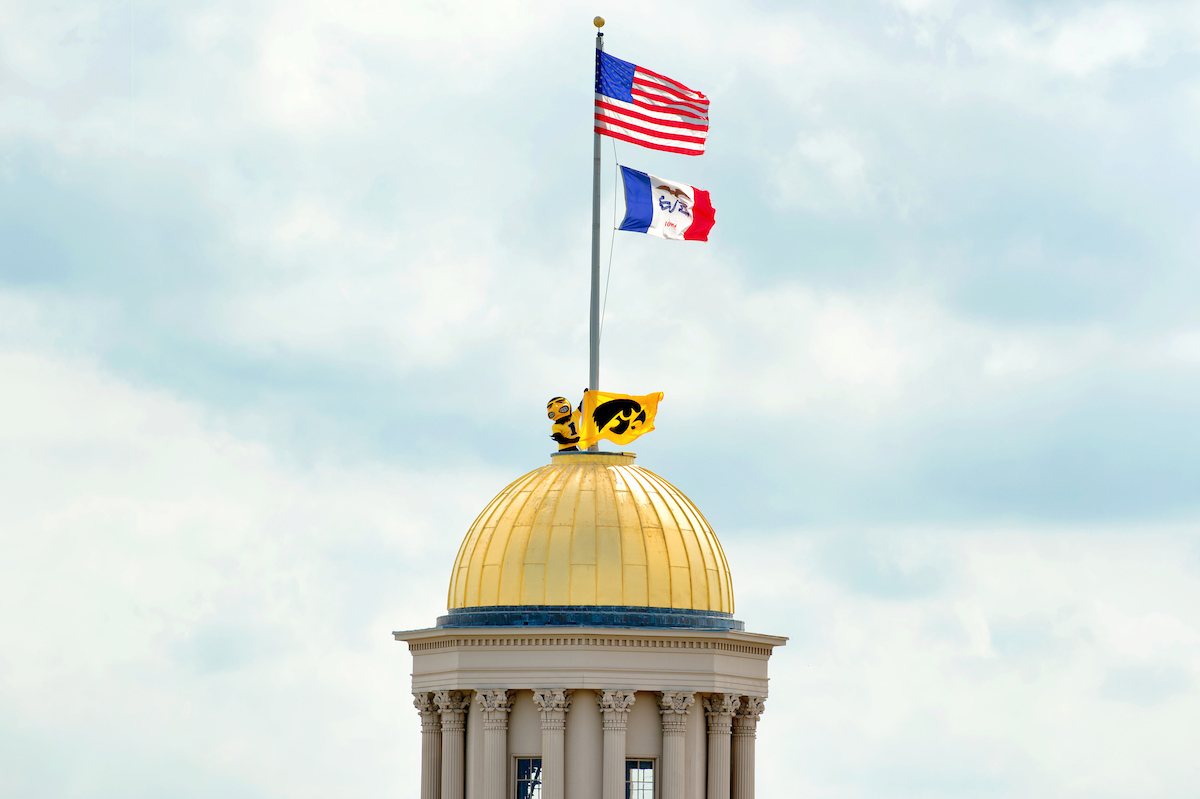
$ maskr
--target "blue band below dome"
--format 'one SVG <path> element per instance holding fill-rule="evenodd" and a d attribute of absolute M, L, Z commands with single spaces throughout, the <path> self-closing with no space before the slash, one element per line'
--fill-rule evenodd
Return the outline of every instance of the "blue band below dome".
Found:
<path fill-rule="evenodd" d="M 496 606 L 453 609 L 437 620 L 437 628 L 499 627 L 603 627 L 626 628 L 660 628 L 744 631 L 744 623 L 733 618 L 732 614 L 705 610 L 619 606 Z"/>

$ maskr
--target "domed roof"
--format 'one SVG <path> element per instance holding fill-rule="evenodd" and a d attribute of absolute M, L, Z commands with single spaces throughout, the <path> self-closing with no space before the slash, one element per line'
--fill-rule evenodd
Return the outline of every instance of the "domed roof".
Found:
<path fill-rule="evenodd" d="M 504 489 L 477 517 L 459 550 L 449 589 L 448 609 L 502 606 L 619 606 L 680 609 L 733 613 L 732 579 L 719 541 L 702 514 L 684 494 L 656 474 L 633 464 L 633 453 L 555 453 L 550 464 L 530 472 Z"/>

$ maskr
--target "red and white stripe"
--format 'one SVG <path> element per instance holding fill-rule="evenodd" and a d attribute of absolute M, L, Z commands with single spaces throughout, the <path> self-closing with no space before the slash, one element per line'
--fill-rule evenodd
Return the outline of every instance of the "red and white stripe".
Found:
<path fill-rule="evenodd" d="M 654 149 L 690 155 L 703 155 L 708 129 L 708 98 L 676 81 L 638 66 L 635 70 L 632 89 L 632 104 L 597 93 L 595 101 L 595 132 Z"/>

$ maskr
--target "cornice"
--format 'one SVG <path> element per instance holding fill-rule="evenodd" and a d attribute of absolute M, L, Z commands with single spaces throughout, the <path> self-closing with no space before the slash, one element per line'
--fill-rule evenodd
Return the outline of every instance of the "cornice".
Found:
<path fill-rule="evenodd" d="M 788 639 L 784 637 L 737 631 L 654 630 L 597 628 L 520 628 L 491 628 L 477 632 L 468 629 L 438 628 L 393 632 L 395 640 L 408 642 L 411 653 L 418 653 L 485 648 L 516 648 L 539 649 L 585 648 L 638 650 L 653 649 L 708 651 L 763 657 L 769 657 L 775 647 L 785 645 Z"/>

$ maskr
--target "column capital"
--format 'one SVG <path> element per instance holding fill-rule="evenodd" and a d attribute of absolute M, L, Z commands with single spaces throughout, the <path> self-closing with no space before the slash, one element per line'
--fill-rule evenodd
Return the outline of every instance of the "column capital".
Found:
<path fill-rule="evenodd" d="M 471 699 L 470 692 L 454 691 L 439 691 L 434 693 L 434 701 L 437 707 L 440 712 L 465 713 L 469 706 Z"/>
<path fill-rule="evenodd" d="M 414 702 L 414 706 L 422 716 L 437 713 L 438 709 L 434 699 L 434 692 L 413 692 Z"/>
<path fill-rule="evenodd" d="M 545 714 L 559 712 L 565 713 L 569 708 L 572 699 L 573 691 L 569 689 L 538 689 L 533 691 L 533 700 L 538 707 L 540 713 Z"/>
<path fill-rule="evenodd" d="M 730 732 L 734 714 L 740 703 L 741 696 L 730 694 L 711 694 L 704 698 L 703 704 L 707 718 L 709 735 L 723 735 L 727 738 Z"/>
<path fill-rule="evenodd" d="M 437 691 L 433 693 L 433 702 L 438 705 L 438 709 L 444 713 L 467 713 L 467 709 L 470 704 L 470 691 Z"/>
<path fill-rule="evenodd" d="M 423 730 L 429 732 L 439 732 L 441 728 L 440 713 L 434 698 L 434 692 L 414 692 L 414 706 L 417 710 L 421 718 Z"/>
<path fill-rule="evenodd" d="M 675 734 L 682 735 L 686 728 L 687 715 L 695 701 L 695 696 L 693 692 L 660 692 L 659 697 L 659 706 L 662 719 L 662 727 L 664 736 L 669 736 Z"/>
<path fill-rule="evenodd" d="M 627 690 L 605 690 L 597 693 L 597 700 L 601 709 L 605 714 L 614 713 L 622 714 L 630 712 L 635 700 L 635 692 Z"/>
<path fill-rule="evenodd" d="M 507 690 L 492 690 L 481 690 L 476 692 L 476 701 L 482 710 L 488 713 L 506 713 L 510 711 L 512 702 Z"/>
<path fill-rule="evenodd" d="M 695 692 L 661 692 L 659 701 L 660 711 L 666 721 L 667 716 L 678 715 L 685 715 L 690 712 L 690 708 L 695 702 Z"/>
<path fill-rule="evenodd" d="M 603 726 L 605 730 L 619 730 L 623 736 L 628 715 L 635 700 L 635 692 L 625 690 L 606 690 L 597 693 L 597 700 L 602 712 Z M 624 768 L 622 759 L 622 769 Z"/>
<path fill-rule="evenodd" d="M 470 692 L 450 691 L 439 691 L 435 693 L 434 700 L 440 713 L 443 731 L 457 731 L 465 728 L 465 716 L 471 700 Z"/>
<path fill-rule="evenodd" d="M 745 726 L 752 727 L 756 725 L 765 709 L 765 697 L 743 696 L 735 713 L 735 726 Z"/>
<path fill-rule="evenodd" d="M 704 698 L 703 705 L 707 716 L 711 719 L 715 717 L 732 717 L 740 705 L 742 697 L 731 694 L 711 694 Z"/>

